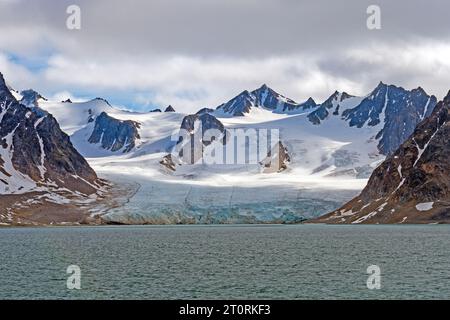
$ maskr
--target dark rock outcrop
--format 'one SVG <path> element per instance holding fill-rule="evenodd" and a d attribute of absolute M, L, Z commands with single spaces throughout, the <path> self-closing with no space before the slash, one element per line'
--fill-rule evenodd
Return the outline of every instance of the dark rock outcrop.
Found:
<path fill-rule="evenodd" d="M 213 129 L 217 129 L 222 133 L 225 131 L 224 126 L 217 118 L 212 115 L 205 113 L 206 114 L 197 115 L 197 114 L 185 116 L 182 121 L 180 128 L 188 131 L 189 132 L 194 132 L 194 125 L 196 121 L 199 121 L 201 125 L 203 132 L 203 136 L 206 130 Z"/>
<path fill-rule="evenodd" d="M 224 113 L 224 114 L 228 114 L 232 116 L 244 116 L 244 114 L 249 113 L 252 107 L 256 106 L 255 97 L 248 91 L 246 90 L 241 93 L 229 101 L 217 107 L 217 110 Z"/>
<path fill-rule="evenodd" d="M 391 155 L 374 171 L 367 185 L 360 195 L 339 209 L 319 219 L 320 222 L 337 223 L 415 223 L 450 222 L 450 91 L 446 98 L 437 104 L 432 114 L 418 125 L 413 134 Z"/>
<path fill-rule="evenodd" d="M 374 91 L 357 106 L 352 109 L 345 110 L 342 115 L 345 120 L 348 121 L 350 126 L 363 127 L 364 125 L 373 126 L 384 123 L 383 129 L 378 133 L 376 137 L 379 141 L 378 149 L 384 154 L 391 154 L 412 134 L 418 123 L 431 114 L 437 102 L 436 97 L 427 95 L 425 91 L 420 87 L 410 91 L 391 85 L 380 83 Z"/>
<path fill-rule="evenodd" d="M 153 113 L 158 112 L 162 112 L 161 109 L 154 109 L 149 112 Z"/>
<path fill-rule="evenodd" d="M 342 102 L 343 102 L 347 99 L 353 97 L 345 92 L 341 93 L 336 90 L 326 101 L 321 104 L 319 108 L 309 114 L 308 117 L 309 121 L 318 126 L 324 120 L 332 113 L 334 115 L 339 115 L 339 111 L 341 107 Z"/>
<path fill-rule="evenodd" d="M 283 171 L 287 169 L 287 165 L 290 161 L 290 157 L 286 147 L 279 140 L 270 151 L 265 159 L 260 163 L 263 168 L 263 173 L 270 173 L 279 172 Z"/>
<path fill-rule="evenodd" d="M 413 132 L 418 123 L 431 114 L 437 102 L 436 97 L 428 95 L 421 87 L 410 91 L 391 85 L 380 83 L 366 98 L 357 101 L 357 105 L 343 107 L 352 96 L 346 93 L 335 92 L 315 110 L 308 115 L 309 121 L 315 125 L 321 125 L 327 119 L 331 117 L 338 117 L 351 127 L 356 127 L 358 128 L 379 126 L 379 130 L 373 138 L 378 141 L 378 148 L 381 154 L 388 155 L 393 153 Z"/>
<path fill-rule="evenodd" d="M 95 173 L 86 161 L 74 148 L 69 138 L 60 128 L 54 117 L 48 113 L 39 114 L 17 101 L 9 91 L 5 84 L 3 77 L 0 72 L 0 190 L 7 194 L 25 190 L 26 186 L 17 185 L 22 182 L 27 185 L 31 183 L 37 186 L 46 186 L 59 187 L 88 194 L 95 193 L 99 181 Z"/>
<path fill-rule="evenodd" d="M 279 113 L 291 113 L 295 111 L 301 111 L 310 109 L 317 106 L 313 99 L 309 98 L 306 102 L 299 104 L 292 100 L 278 93 L 264 84 L 259 88 L 250 92 L 246 90 L 226 103 L 219 106 L 215 109 L 221 112 L 233 116 L 243 116 L 247 113 L 249 113 L 252 107 L 260 107 Z"/>
<path fill-rule="evenodd" d="M 195 114 L 185 116 L 182 121 L 180 128 L 181 133 L 178 141 L 175 147 L 174 152 L 181 162 L 188 164 L 193 164 L 198 163 L 198 161 L 202 159 L 204 147 L 209 145 L 217 139 L 220 139 L 222 144 L 224 144 L 226 140 L 226 133 L 224 125 L 215 117 L 210 114 L 206 113 L 201 115 Z M 214 136 L 205 138 L 205 134 L 211 129 L 215 129 L 219 133 L 218 137 Z M 186 138 L 188 141 L 184 142 Z"/>
<path fill-rule="evenodd" d="M 42 100 L 47 101 L 47 99 L 37 92 L 31 89 L 29 89 L 21 92 L 22 98 L 20 101 L 20 103 L 30 108 L 35 108 L 39 107 L 39 100 Z"/>
<path fill-rule="evenodd" d="M 165 109 L 164 113 L 165 112 L 176 112 L 174 108 L 170 105 Z"/>
<path fill-rule="evenodd" d="M 214 111 L 214 109 L 208 108 L 203 108 L 199 110 L 196 114 L 197 115 L 201 115 L 207 113 L 213 113 Z"/>
<path fill-rule="evenodd" d="M 100 143 L 102 148 L 113 152 L 121 150 L 125 153 L 130 151 L 136 146 L 136 140 L 140 138 L 138 131 L 140 124 L 134 121 L 128 120 L 124 121 L 116 119 L 103 112 L 95 119 L 94 130 L 87 142 L 95 144 Z"/>
<path fill-rule="evenodd" d="M 288 98 L 281 95 L 270 88 L 265 84 L 259 88 L 253 91 L 252 94 L 255 98 L 255 104 L 263 107 L 270 110 L 277 110 L 282 112 L 288 110 L 292 110 L 298 108 L 298 104 L 294 101 Z"/>
<path fill-rule="evenodd" d="M 176 166 L 175 162 L 174 162 L 171 154 L 167 154 L 169 155 L 164 156 L 162 160 L 159 163 L 164 167 L 171 172 L 173 172 L 176 170 Z"/>
<path fill-rule="evenodd" d="M 309 97 L 308 100 L 302 103 L 301 103 L 295 107 L 291 108 L 286 108 L 285 111 L 290 111 L 299 110 L 306 111 L 318 107 L 318 105 L 313 98 Z"/>

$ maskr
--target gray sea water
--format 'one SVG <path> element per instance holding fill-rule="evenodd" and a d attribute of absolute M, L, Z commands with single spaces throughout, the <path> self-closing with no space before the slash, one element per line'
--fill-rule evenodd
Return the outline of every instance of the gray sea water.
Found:
<path fill-rule="evenodd" d="M 271 225 L 236 226 L 149 226 L 6 228 L 0 229 L 0 299 L 185 299 L 395 299 L 450 299 L 450 226 L 437 225 L 417 226 L 400 225 L 384 226 Z M 66 284 L 69 276 L 66 272 L 68 265 L 78 265 L 81 270 L 81 290 L 68 290 Z M 381 289 L 371 290 L 366 287 L 368 265 L 378 265 L 381 271 Z"/>

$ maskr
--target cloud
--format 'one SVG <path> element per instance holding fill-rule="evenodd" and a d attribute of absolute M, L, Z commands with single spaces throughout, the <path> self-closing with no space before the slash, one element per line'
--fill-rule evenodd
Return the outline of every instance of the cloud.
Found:
<path fill-rule="evenodd" d="M 444 0 L 409 1 L 407 6 L 399 2 L 383 0 L 377 1 L 382 11 L 382 30 L 370 32 L 366 27 L 366 8 L 373 1 L 363 0 L 349 0 L 344 5 L 339 1 L 255 0 L 233 0 L 221 1 L 199 0 L 159 0 L 145 1 L 131 0 L 126 3 L 118 0 L 77 1 L 82 13 L 82 27 L 80 31 L 72 31 L 65 28 L 66 7 L 74 2 L 68 0 L 31 2 L 4 0 L 0 2 L 0 69 L 11 83 L 21 88 L 32 87 L 49 96 L 66 90 L 77 96 L 104 96 L 111 101 L 143 110 L 156 106 L 174 105 L 178 110 L 193 111 L 205 106 L 214 107 L 236 95 L 244 89 L 253 89 L 265 83 L 287 96 L 300 102 L 311 96 L 318 101 L 325 99 L 336 89 L 359 95 L 367 94 L 380 80 L 410 88 L 420 86 L 441 97 L 447 92 L 449 68 L 449 38 L 450 20 L 446 17 L 450 4 Z M 37 61 L 44 67 L 33 70 L 28 61 Z"/>

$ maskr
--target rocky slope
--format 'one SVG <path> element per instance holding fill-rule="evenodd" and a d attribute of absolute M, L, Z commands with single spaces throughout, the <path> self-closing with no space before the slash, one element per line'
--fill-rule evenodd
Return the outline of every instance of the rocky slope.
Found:
<path fill-rule="evenodd" d="M 374 137 L 366 137 L 378 141 L 378 149 L 381 154 L 388 155 L 395 151 L 412 133 L 418 123 L 431 114 L 437 102 L 436 97 L 429 95 L 421 88 L 410 90 L 380 82 L 378 86 L 365 97 L 357 97 L 344 92 L 335 92 L 319 106 L 312 98 L 301 104 L 297 104 L 292 100 L 281 95 L 264 85 L 260 88 L 251 92 L 245 91 L 236 97 L 216 109 L 216 115 L 241 116 L 247 115 L 254 108 L 263 108 L 278 113 L 290 114 L 294 113 L 307 112 L 309 121 L 315 125 L 326 126 L 329 119 L 338 119 L 342 121 L 342 126 L 347 126 L 359 128 L 377 128 Z"/>
<path fill-rule="evenodd" d="M 54 115 L 79 152 L 89 159 L 91 165 L 106 178 L 121 185 L 126 181 L 139 183 L 139 189 L 128 205 L 108 214 L 112 222 L 147 223 L 162 221 L 177 223 L 185 218 L 201 221 L 208 216 L 215 222 L 293 222 L 319 215 L 339 207 L 361 191 L 375 168 L 384 160 L 389 148 L 396 143 L 400 144 L 411 126 L 430 113 L 434 107 L 434 99 L 419 88 L 411 91 L 381 84 L 367 96 L 357 97 L 337 92 L 319 106 L 311 98 L 302 104 L 297 104 L 266 86 L 245 92 L 216 110 L 204 108 L 192 116 L 177 112 L 155 112 L 139 113 L 113 107 L 101 98 L 83 102 L 65 103 L 39 100 L 39 107 Z M 174 146 L 180 144 L 178 134 L 180 127 L 193 134 L 197 120 L 206 128 L 213 128 L 234 134 L 239 131 L 249 138 L 233 140 L 237 150 L 245 150 L 245 161 L 232 152 L 236 148 L 226 148 L 226 165 L 184 165 L 177 154 L 171 153 Z M 267 153 L 258 149 L 258 156 L 247 162 L 247 146 L 256 134 L 263 140 L 270 131 L 282 141 Z M 214 160 L 222 146 L 200 136 L 195 147 L 185 156 L 188 164 L 204 155 Z M 118 126 L 127 121 L 138 123 L 139 144 L 127 149 L 128 142 L 135 134 L 120 136 Z M 102 135 L 111 135 L 105 149 L 101 145 Z M 392 135 L 400 137 L 384 143 L 380 152 L 380 142 Z M 104 125 L 95 128 L 102 118 L 106 119 Z M 96 143 L 89 143 L 95 130 Z M 112 148 L 115 141 L 121 140 L 120 146 Z M 318 121 L 311 121 L 312 114 L 317 115 Z M 232 144 L 225 138 L 226 147 Z M 101 116 L 104 111 L 108 116 Z"/>
<path fill-rule="evenodd" d="M 446 98 L 438 103 L 432 115 L 419 124 L 412 135 L 390 156 L 374 171 L 367 185 L 359 196 L 355 198 L 341 208 L 315 221 L 318 222 L 339 223 L 433 223 L 450 222 L 450 106 L 450 91 Z"/>
<path fill-rule="evenodd" d="M 22 98 L 20 101 L 20 103 L 26 106 L 31 108 L 35 108 L 39 107 L 39 101 L 47 101 L 47 99 L 37 92 L 31 89 L 21 91 L 20 96 L 21 94 Z"/>
<path fill-rule="evenodd" d="M 321 122 L 329 117 L 331 113 L 336 116 L 340 114 L 340 109 L 342 109 L 342 103 L 346 100 L 353 97 L 345 92 L 341 93 L 336 91 L 315 110 L 308 115 L 308 119 L 314 124 L 317 125 L 321 124 Z"/>
<path fill-rule="evenodd" d="M 342 116 L 350 125 L 360 128 L 364 126 L 375 126 L 380 123 L 384 125 L 382 130 L 380 130 L 375 139 L 379 140 L 378 148 L 385 155 L 391 154 L 412 134 L 418 123 L 431 114 L 437 102 L 436 96 L 429 96 L 421 87 L 409 91 L 402 88 L 391 85 L 380 83 L 359 105 L 354 108 L 343 111 Z"/>
<path fill-rule="evenodd" d="M 309 98 L 305 103 L 298 103 L 276 92 L 264 84 L 259 88 L 250 92 L 246 90 L 241 93 L 229 101 L 217 107 L 216 110 L 220 115 L 241 116 L 248 114 L 253 107 L 262 107 L 277 113 L 294 113 L 310 109 L 317 106 L 313 99 Z"/>
<path fill-rule="evenodd" d="M 85 160 L 73 147 L 68 136 L 62 132 L 53 115 L 36 113 L 31 109 L 19 103 L 12 95 L 7 88 L 2 75 L 0 74 L 0 146 L 1 168 L 0 190 L 2 194 L 29 191 L 40 186 L 56 186 L 89 194 L 95 192 L 95 184 L 98 177 Z"/>
<path fill-rule="evenodd" d="M 168 169 L 175 172 L 177 165 L 186 164 L 200 164 L 204 162 L 205 158 L 205 151 L 209 153 L 214 149 L 218 148 L 222 149 L 220 160 L 218 160 L 220 165 L 226 163 L 231 164 L 231 160 L 227 162 L 226 147 L 234 148 L 234 137 L 225 127 L 222 122 L 212 115 L 208 113 L 197 114 L 185 116 L 180 128 L 184 133 L 180 133 L 179 140 L 171 154 L 164 157 L 160 163 Z M 281 141 L 277 141 L 272 148 L 267 150 L 267 154 L 259 163 L 262 173 L 272 173 L 284 171 L 290 161 L 290 157 L 286 148 Z M 187 138 L 188 144 L 182 142 Z M 249 149 L 248 144 L 244 142 Z M 216 131 L 208 131 L 212 129 Z"/>
<path fill-rule="evenodd" d="M 280 140 L 273 147 L 268 153 L 266 158 L 263 159 L 260 163 L 262 166 L 262 173 L 270 173 L 281 172 L 287 169 L 288 164 L 290 161 L 290 157 L 287 149 Z"/>
<path fill-rule="evenodd" d="M 174 108 L 170 105 L 165 109 L 164 113 L 165 112 L 176 112 Z"/>
<path fill-rule="evenodd" d="M 184 133 L 180 133 L 179 139 L 174 151 L 178 153 L 181 162 L 187 164 L 195 164 L 202 160 L 204 148 L 214 142 L 214 139 L 223 139 L 221 143 L 224 143 L 225 127 L 218 119 L 207 113 L 205 113 L 200 115 L 196 114 L 184 116 L 180 128 Z M 208 130 L 216 130 L 220 135 L 220 137 L 209 137 L 205 140 L 205 135 Z"/>
<path fill-rule="evenodd" d="M 110 150 L 113 152 L 121 150 L 125 153 L 131 151 L 136 146 L 136 142 L 140 137 L 138 131 L 140 124 L 132 120 L 123 121 L 113 118 L 103 111 L 95 120 L 95 125 L 91 135 L 88 141 L 89 143 L 100 144 L 103 149 Z"/>

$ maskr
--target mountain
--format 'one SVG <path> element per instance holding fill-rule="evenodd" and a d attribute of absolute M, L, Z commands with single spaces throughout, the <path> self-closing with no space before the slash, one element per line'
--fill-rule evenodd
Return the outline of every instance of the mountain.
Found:
<path fill-rule="evenodd" d="M 196 114 L 185 116 L 182 121 L 180 129 L 190 136 L 188 137 L 184 134 L 180 134 L 180 139 L 175 147 L 182 147 L 185 139 L 188 141 L 190 148 L 181 149 L 179 154 L 183 162 L 187 164 L 196 164 L 203 156 L 204 148 L 212 143 L 216 139 L 222 139 L 225 134 L 225 127 L 217 118 L 207 113 L 205 113 L 200 115 Z M 215 130 L 222 136 L 218 137 L 211 137 L 211 139 L 205 139 L 206 132 L 213 129 Z M 187 155 L 183 152 L 187 150 Z M 222 144 L 226 141 L 222 140 Z"/>
<path fill-rule="evenodd" d="M 165 112 L 176 112 L 174 108 L 170 105 L 165 109 L 164 113 Z"/>
<path fill-rule="evenodd" d="M 434 98 L 419 88 L 410 91 L 381 83 L 366 96 L 358 97 L 345 93 L 336 92 L 319 106 L 312 98 L 299 105 L 264 85 L 256 90 L 244 92 L 215 110 L 204 108 L 194 115 L 172 112 L 132 112 L 112 106 L 103 98 L 82 102 L 64 103 L 52 101 L 39 101 L 39 108 L 55 116 L 75 147 L 101 176 L 120 186 L 136 186 L 127 188 L 135 193 L 125 206 L 110 211 L 101 218 L 109 223 L 282 223 L 298 222 L 336 209 L 354 197 L 363 189 L 372 173 L 384 160 L 396 143 L 401 144 L 410 127 L 431 113 L 435 105 Z M 196 129 L 196 120 L 206 128 L 214 128 L 226 134 L 225 145 L 210 143 L 202 136 L 191 153 L 196 160 L 201 156 L 211 157 L 223 148 L 226 162 L 189 165 L 190 155 L 171 153 L 180 143 L 180 128 L 187 129 L 190 136 Z M 270 139 L 275 138 L 275 144 L 266 149 L 261 148 Z M 397 126 L 403 127 L 397 133 Z"/>
<path fill-rule="evenodd" d="M 47 99 L 37 92 L 31 89 L 21 91 L 20 96 L 21 94 L 22 98 L 20 101 L 20 103 L 30 108 L 35 108 L 39 107 L 39 102 L 40 100 L 47 101 Z"/>
<path fill-rule="evenodd" d="M 262 166 L 262 173 L 270 173 L 281 172 L 287 169 L 290 161 L 290 157 L 287 149 L 280 140 L 272 148 L 268 153 L 266 158 L 263 159 L 260 163 Z"/>
<path fill-rule="evenodd" d="M 0 194 L 19 194 L 32 191 L 44 191 L 48 188 L 65 188 L 69 190 L 89 194 L 96 192 L 99 182 L 96 174 L 86 161 L 74 148 L 69 138 L 60 128 L 55 118 L 49 113 L 35 112 L 34 108 L 30 108 L 18 102 L 8 89 L 6 85 L 2 74 L 0 74 Z"/>
<path fill-rule="evenodd" d="M 246 90 L 241 93 L 229 101 L 217 107 L 216 110 L 219 114 L 231 116 L 243 116 L 249 113 L 252 107 L 261 107 L 272 111 L 276 113 L 291 113 L 311 109 L 317 106 L 315 102 L 311 97 L 306 102 L 299 104 L 292 100 L 276 92 L 264 84 L 259 88 L 251 92 Z"/>
<path fill-rule="evenodd" d="M 265 85 L 251 92 L 245 91 L 226 103 L 219 106 L 216 110 L 215 116 L 242 116 L 247 115 L 255 108 L 263 108 L 279 114 L 294 114 L 300 112 L 309 112 L 308 117 L 309 121 L 315 125 L 324 126 L 329 119 L 335 118 L 341 120 L 343 126 L 347 126 L 359 128 L 372 128 L 376 131 L 374 135 L 366 138 L 377 140 L 380 153 L 384 155 L 388 155 L 395 151 L 412 133 L 418 123 L 431 114 L 437 102 L 437 97 L 428 95 L 421 87 L 409 91 L 403 88 L 392 85 L 387 85 L 381 82 L 378 86 L 365 97 L 357 97 L 344 92 L 335 91 L 329 98 L 318 106 L 312 98 L 301 104 L 297 104 L 292 100 L 281 95 Z"/>
<path fill-rule="evenodd" d="M 223 104 L 217 107 L 215 111 L 220 112 L 225 115 L 236 116 L 244 116 L 244 114 L 249 113 L 252 107 L 256 107 L 256 98 L 249 91 L 245 90 L 237 96 L 232 99 L 226 103 Z"/>
<path fill-rule="evenodd" d="M 437 102 L 436 96 L 430 96 L 420 87 L 410 91 L 391 85 L 380 83 L 359 105 L 354 108 L 343 111 L 342 116 L 350 125 L 360 128 L 364 126 L 375 126 L 379 124 L 384 124 L 383 129 L 378 133 L 376 137 L 379 141 L 378 147 L 381 152 L 387 155 L 392 153 L 412 134 L 418 123 L 431 114 Z"/>
<path fill-rule="evenodd" d="M 103 111 L 95 120 L 95 125 L 88 142 L 95 144 L 99 143 L 103 149 L 110 150 L 113 152 L 121 150 L 123 152 L 129 152 L 136 146 L 136 142 L 140 137 L 138 131 L 141 125 L 137 122 L 129 120 L 123 121 L 113 118 Z"/>
<path fill-rule="evenodd" d="M 342 93 L 336 91 L 315 110 L 308 115 L 308 119 L 314 124 L 317 125 L 321 124 L 323 120 L 327 119 L 331 113 L 335 116 L 338 116 L 340 109 L 346 109 L 346 103 L 347 105 L 350 101 L 350 105 L 354 104 L 354 97 L 344 92 Z"/>
<path fill-rule="evenodd" d="M 342 120 L 350 127 L 363 128 L 373 128 L 377 130 L 376 134 L 373 138 L 378 141 L 378 149 L 382 154 L 387 155 L 392 154 L 413 132 L 418 123 L 431 114 L 437 102 L 437 97 L 428 95 L 421 87 L 408 91 L 403 88 L 392 85 L 386 85 L 381 82 L 370 94 L 365 97 L 355 97 L 345 93 L 336 92 L 332 95 L 315 110 L 308 115 L 308 119 L 315 125 L 323 125 L 329 118 L 336 117 Z"/>
<path fill-rule="evenodd" d="M 335 223 L 429 223 L 450 222 L 450 91 L 444 100 L 438 103 L 431 115 L 420 123 L 409 138 L 373 172 L 367 185 L 363 190 L 361 194 L 337 210 L 317 220 L 318 222 Z"/>
<path fill-rule="evenodd" d="M 199 110 L 199 112 L 198 110 L 196 114 L 199 115 L 206 113 L 214 113 L 214 109 L 208 108 L 203 108 Z"/>

